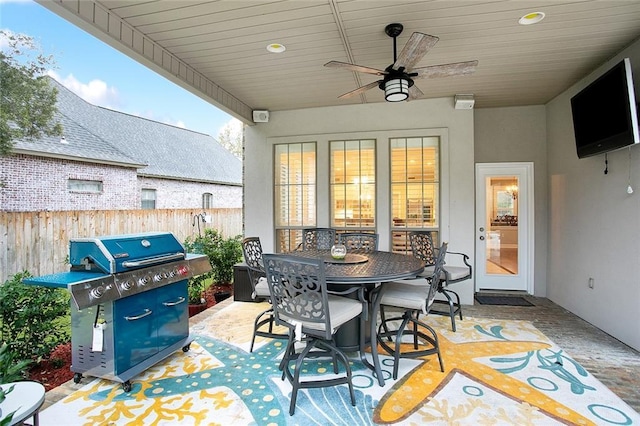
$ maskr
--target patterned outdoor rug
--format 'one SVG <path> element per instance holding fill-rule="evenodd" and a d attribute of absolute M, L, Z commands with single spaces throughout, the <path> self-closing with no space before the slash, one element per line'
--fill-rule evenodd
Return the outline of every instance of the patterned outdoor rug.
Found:
<path fill-rule="evenodd" d="M 380 388 L 369 370 L 354 356 L 353 366 L 357 405 L 351 407 L 346 386 L 299 391 L 295 416 L 288 416 L 291 386 L 283 380 L 277 367 L 285 341 L 262 339 L 261 346 L 252 353 L 247 353 L 254 316 L 265 308 L 265 304 L 235 302 L 191 328 L 197 337 L 187 354 L 180 351 L 134 379 L 131 393 L 125 394 L 118 383 L 97 379 L 40 413 L 40 425 L 326 425 L 415 424 L 498 425 L 625 425 L 640 424 L 640 415 L 609 390 L 528 322 L 466 318 L 457 322 L 458 332 L 451 332 L 449 318 L 437 316 L 426 317 L 439 333 L 445 370 L 441 372 L 436 358 L 429 356 L 426 361 L 403 359 L 401 364 L 399 381 L 391 380 L 392 363 L 385 356 L 383 366 L 387 380 L 384 388 Z M 326 361 L 308 363 L 305 369 L 319 375 L 332 368 Z"/>

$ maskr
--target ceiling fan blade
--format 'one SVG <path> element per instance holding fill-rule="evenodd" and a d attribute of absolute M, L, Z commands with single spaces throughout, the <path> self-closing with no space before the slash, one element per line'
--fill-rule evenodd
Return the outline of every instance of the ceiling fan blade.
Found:
<path fill-rule="evenodd" d="M 387 73 L 384 71 L 368 67 L 347 63 L 336 61 L 330 61 L 324 65 L 325 67 L 336 68 L 340 68 L 352 71 L 359 72 L 381 76 Z"/>
<path fill-rule="evenodd" d="M 392 67 L 396 70 L 403 66 L 407 70 L 411 70 L 414 65 L 419 62 L 430 49 L 438 42 L 439 38 L 437 37 L 418 32 L 414 32 L 409 39 Z"/>
<path fill-rule="evenodd" d="M 425 95 L 424 94 L 415 84 L 410 87 L 409 88 L 409 96 L 408 100 L 417 99 Z"/>
<path fill-rule="evenodd" d="M 412 70 L 411 77 L 412 79 L 427 78 L 435 78 L 470 74 L 475 72 L 478 62 L 477 60 L 464 62 L 445 64 L 425 67 Z"/>
<path fill-rule="evenodd" d="M 352 91 L 346 93 L 338 97 L 338 99 L 343 99 L 351 97 L 357 95 L 366 91 L 372 88 L 377 87 L 381 80 L 379 80 L 358 88 Z"/>

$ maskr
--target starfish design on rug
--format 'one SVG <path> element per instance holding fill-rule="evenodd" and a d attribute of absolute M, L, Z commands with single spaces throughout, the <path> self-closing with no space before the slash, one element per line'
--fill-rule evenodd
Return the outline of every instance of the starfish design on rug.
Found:
<path fill-rule="evenodd" d="M 244 423 L 244 418 L 232 419 L 220 410 L 242 403 L 257 424 L 288 424 L 291 420 L 283 407 L 288 407 L 290 395 L 283 395 L 280 389 L 272 384 L 274 380 L 282 381 L 276 358 L 285 349 L 282 340 L 272 340 L 251 354 L 233 345 L 206 336 L 197 336 L 195 340 L 200 350 L 207 351 L 213 358 L 205 358 L 197 364 L 192 362 L 188 356 L 177 354 L 184 359 L 182 364 L 187 365 L 182 374 L 172 365 L 157 367 L 162 374 L 134 382 L 130 393 L 123 392 L 118 385 L 113 384 L 104 388 L 101 380 L 85 391 L 78 391 L 70 401 L 80 398 L 95 401 L 81 412 L 89 420 L 86 424 L 93 424 L 123 421 L 128 418 L 136 418 L 141 424 L 154 421 L 156 414 L 165 420 L 188 419 L 194 423 L 203 422 L 212 415 L 231 423 Z M 334 387 L 327 389 L 310 389 L 299 395 L 299 409 L 293 422 L 306 424 L 315 421 L 338 423 L 332 419 L 337 413 L 326 412 L 313 401 L 325 400 L 337 407 L 346 406 L 350 396 L 345 387 Z M 370 418 L 375 401 L 357 389 L 357 407 L 349 407 L 350 413 L 364 424 L 370 424 Z M 304 364 L 305 369 L 316 371 L 331 370 L 331 358 Z M 367 370 L 360 362 L 354 362 L 353 371 Z M 344 424 L 354 424 L 353 419 Z"/>
<path fill-rule="evenodd" d="M 121 392 L 116 384 L 98 392 L 93 388 L 82 396 L 98 402 L 92 409 L 107 405 L 109 411 L 100 413 L 99 417 L 91 417 L 94 421 L 126 417 L 128 406 L 132 401 L 154 401 L 155 410 L 167 409 L 167 417 L 171 414 L 192 417 L 194 421 L 204 420 L 209 410 L 228 407 L 236 396 L 245 403 L 248 409 L 256 419 L 274 421 L 280 424 L 284 418 L 282 414 L 273 412 L 273 404 L 264 402 L 272 394 L 268 384 L 269 377 L 280 375 L 274 360 L 283 349 L 282 341 L 274 340 L 253 353 L 248 353 L 233 345 L 203 336 L 197 336 L 194 341 L 198 343 L 200 348 L 208 352 L 219 361 L 213 364 L 209 362 L 201 365 L 192 365 L 188 357 L 183 356 L 184 362 L 190 364 L 190 368 L 182 374 L 175 375 L 175 366 L 160 377 L 152 377 L 148 380 L 138 380 L 134 382 L 130 393 Z M 190 392 L 199 392 L 200 398 L 211 401 L 210 408 L 200 412 L 194 409 L 192 401 L 189 412 L 180 414 L 173 408 L 169 406 L 172 401 L 166 398 L 186 394 Z M 211 388 L 217 388 L 215 392 L 211 394 Z M 166 408 L 158 406 L 166 403 Z"/>
<path fill-rule="evenodd" d="M 455 375 L 461 374 L 480 384 L 498 392 L 515 401 L 528 405 L 561 423 L 593 425 L 592 421 L 546 395 L 528 384 L 477 361 L 481 357 L 502 357 L 510 355 L 530 353 L 530 356 L 518 357 L 517 360 L 529 359 L 534 351 L 539 351 L 550 348 L 550 344 L 543 342 L 507 340 L 502 334 L 502 326 L 494 326 L 487 330 L 477 324 L 474 331 L 496 338 L 492 341 L 481 341 L 456 343 L 439 332 L 439 343 L 444 363 L 445 371 L 441 373 L 437 360 L 431 356 L 395 384 L 380 401 L 375 409 L 373 418 L 375 423 L 388 424 L 399 422 L 406 419 L 421 408 L 440 392 Z M 540 369 L 549 368 L 541 364 Z"/>

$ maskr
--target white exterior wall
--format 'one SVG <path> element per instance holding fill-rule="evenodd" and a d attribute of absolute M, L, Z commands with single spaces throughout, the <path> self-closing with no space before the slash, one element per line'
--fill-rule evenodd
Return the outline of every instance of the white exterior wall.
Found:
<path fill-rule="evenodd" d="M 601 74 L 624 57 L 630 57 L 634 71 L 636 98 L 640 101 L 640 41 L 637 41 L 586 78 L 547 104 L 549 195 L 548 277 L 547 292 L 548 298 L 634 348 L 640 351 L 640 146 L 631 147 L 631 161 L 629 161 L 629 149 L 608 153 L 609 171 L 605 176 L 604 154 L 579 160 L 576 153 L 571 114 L 570 98 Z M 631 169 L 633 194 L 627 194 L 629 166 Z M 590 289 L 587 282 L 590 277 L 595 279 L 594 289 Z"/>
<path fill-rule="evenodd" d="M 437 99 L 413 101 L 406 103 L 382 103 L 271 112 L 269 122 L 247 127 L 245 131 L 245 172 L 244 176 L 245 204 L 245 236 L 259 236 L 266 252 L 273 251 L 275 246 L 273 204 L 273 143 L 289 139 L 300 141 L 318 141 L 317 152 L 317 189 L 318 217 L 317 226 L 329 226 L 329 156 L 327 140 L 338 137 L 351 138 L 374 137 L 377 141 L 377 212 L 377 231 L 380 235 L 380 249 L 388 249 L 390 240 L 390 202 L 388 137 L 401 136 L 409 131 L 416 135 L 430 132 L 442 135 L 441 158 L 441 241 L 448 241 L 450 250 L 464 252 L 474 259 L 474 159 L 473 110 L 454 110 L 452 97 Z M 473 304 L 473 281 L 455 284 L 463 303 Z"/>

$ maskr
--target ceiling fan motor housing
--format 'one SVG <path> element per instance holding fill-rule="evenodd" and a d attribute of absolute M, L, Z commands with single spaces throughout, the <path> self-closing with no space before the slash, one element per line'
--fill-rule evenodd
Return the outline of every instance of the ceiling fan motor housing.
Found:
<path fill-rule="evenodd" d="M 397 70 L 393 69 L 393 64 L 385 69 L 386 74 L 383 80 L 380 80 L 378 87 L 384 91 L 386 83 L 391 80 L 400 79 L 405 79 L 408 83 L 408 87 L 414 86 L 414 82 L 411 78 L 411 74 L 406 73 L 403 66 Z"/>

